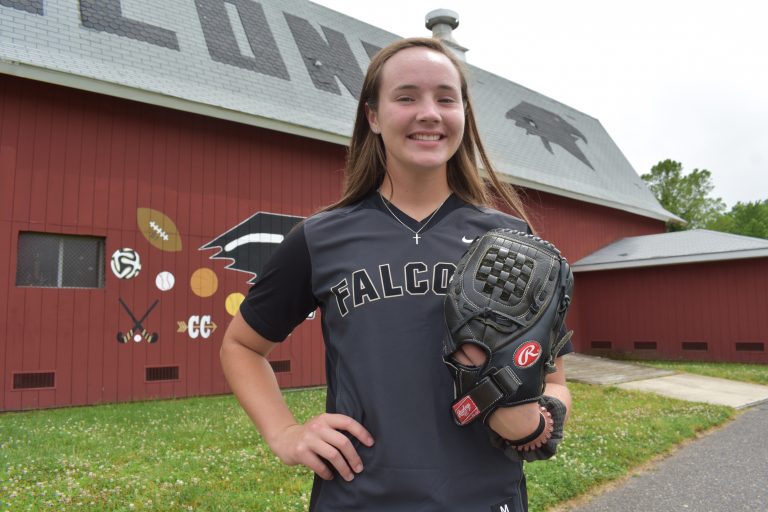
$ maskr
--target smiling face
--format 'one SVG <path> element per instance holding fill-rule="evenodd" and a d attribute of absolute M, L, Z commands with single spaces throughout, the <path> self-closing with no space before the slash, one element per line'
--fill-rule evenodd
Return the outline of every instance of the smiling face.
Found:
<path fill-rule="evenodd" d="M 445 55 L 424 47 L 413 47 L 401 51 L 391 57 L 382 67 L 377 106 L 366 108 L 368 120 L 372 130 L 381 135 L 385 147 L 387 171 L 391 173 L 430 172 L 446 172 L 446 163 L 456 151 L 463 137 L 465 120 L 459 72 Z"/>

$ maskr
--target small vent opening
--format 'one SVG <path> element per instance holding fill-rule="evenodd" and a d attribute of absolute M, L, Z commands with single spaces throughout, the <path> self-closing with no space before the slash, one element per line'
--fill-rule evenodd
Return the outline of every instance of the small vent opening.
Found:
<path fill-rule="evenodd" d="M 270 361 L 270 365 L 271 365 L 275 373 L 285 373 L 291 371 L 291 360 L 279 360 L 275 361 Z"/>
<path fill-rule="evenodd" d="M 633 347 L 637 350 L 657 350 L 657 342 L 653 341 L 635 341 Z"/>
<path fill-rule="evenodd" d="M 146 367 L 146 381 L 162 381 L 179 380 L 179 366 L 168 366 L 166 367 Z"/>
<path fill-rule="evenodd" d="M 591 341 L 590 347 L 593 349 L 611 349 L 612 347 L 612 342 L 610 341 Z"/>
<path fill-rule="evenodd" d="M 53 388 L 55 384 L 55 372 L 33 372 L 29 373 L 18 373 L 13 375 L 13 389 L 30 389 Z"/>
<path fill-rule="evenodd" d="M 682 349 L 686 351 L 708 351 L 708 342 L 682 342 Z"/>
<path fill-rule="evenodd" d="M 736 351 L 755 352 L 765 352 L 764 342 L 736 342 L 735 347 Z"/>

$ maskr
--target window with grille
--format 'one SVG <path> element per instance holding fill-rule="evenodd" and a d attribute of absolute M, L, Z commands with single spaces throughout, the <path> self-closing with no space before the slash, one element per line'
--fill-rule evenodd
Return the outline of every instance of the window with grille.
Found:
<path fill-rule="evenodd" d="M 16 285 L 27 287 L 72 288 L 104 288 L 104 263 L 105 239 L 100 237 L 31 232 L 20 232 L 18 244 Z"/>

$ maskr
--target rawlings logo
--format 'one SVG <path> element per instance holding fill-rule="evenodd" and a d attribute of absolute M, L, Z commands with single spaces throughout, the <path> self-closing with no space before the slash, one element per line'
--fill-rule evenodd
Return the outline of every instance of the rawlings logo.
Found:
<path fill-rule="evenodd" d="M 515 352 L 514 357 L 514 364 L 520 368 L 527 368 L 533 365 L 539 358 L 542 352 L 540 344 L 535 341 L 528 341 L 519 346 Z"/>
<path fill-rule="evenodd" d="M 455 416 L 460 425 L 465 425 L 472 421 L 476 416 L 480 414 L 480 411 L 472 399 L 468 396 L 466 396 L 453 405 L 452 408 Z"/>

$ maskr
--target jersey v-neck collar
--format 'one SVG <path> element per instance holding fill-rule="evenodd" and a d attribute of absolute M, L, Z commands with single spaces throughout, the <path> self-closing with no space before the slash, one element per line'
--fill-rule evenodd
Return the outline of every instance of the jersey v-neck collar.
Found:
<path fill-rule="evenodd" d="M 383 199 L 377 190 L 373 190 L 363 201 L 362 207 L 376 209 L 388 216 L 394 215 L 400 221 L 413 230 L 423 233 L 440 223 L 439 222 L 445 217 L 453 211 L 467 204 L 462 200 L 453 192 L 439 208 L 432 218 L 432 211 L 421 221 L 417 221 L 403 212 L 390 202 L 387 202 L 390 212 L 384 204 Z M 428 222 L 428 225 L 423 225 Z M 424 226 L 423 230 L 420 229 Z"/>

